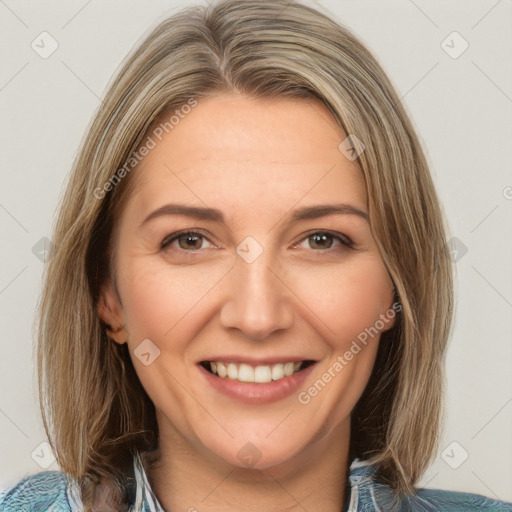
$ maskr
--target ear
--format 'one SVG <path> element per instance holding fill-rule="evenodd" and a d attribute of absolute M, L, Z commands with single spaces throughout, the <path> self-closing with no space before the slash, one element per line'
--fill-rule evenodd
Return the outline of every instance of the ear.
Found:
<path fill-rule="evenodd" d="M 125 327 L 125 321 L 123 309 L 116 289 L 111 278 L 101 287 L 100 297 L 97 309 L 98 314 L 100 318 L 107 326 L 106 331 L 109 338 L 120 344 L 126 343 L 128 339 L 128 333 Z"/>

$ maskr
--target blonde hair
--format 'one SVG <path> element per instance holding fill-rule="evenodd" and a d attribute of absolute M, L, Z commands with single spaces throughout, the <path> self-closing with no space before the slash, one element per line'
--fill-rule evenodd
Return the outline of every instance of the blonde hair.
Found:
<path fill-rule="evenodd" d="M 54 229 L 53 239 L 56 249 L 47 266 L 39 313 L 37 355 L 40 404 L 45 429 L 61 470 L 78 481 L 86 512 L 92 510 L 95 490 L 102 481 L 111 482 L 119 504 L 133 500 L 132 455 L 150 453 L 158 447 L 158 432 L 154 406 L 137 378 L 127 347 L 108 340 L 97 310 L 101 286 L 114 270 L 111 249 L 112 233 L 130 191 L 132 174 L 126 164 L 159 120 L 194 99 L 225 92 L 238 92 L 257 98 L 317 98 L 325 104 L 346 134 L 354 134 L 366 147 L 356 160 L 366 181 L 370 226 L 383 260 L 394 283 L 402 308 L 392 329 L 382 334 L 373 374 L 352 415 L 351 458 L 370 459 L 378 466 L 377 478 L 393 487 L 397 495 L 413 493 L 415 484 L 436 455 L 441 421 L 444 356 L 452 319 L 453 299 L 452 266 L 445 239 L 442 213 L 426 160 L 412 125 L 387 76 L 370 52 L 344 27 L 312 8 L 290 0 L 224 0 L 210 7 L 190 7 L 160 23 L 124 63 L 97 112 L 75 162 Z"/>

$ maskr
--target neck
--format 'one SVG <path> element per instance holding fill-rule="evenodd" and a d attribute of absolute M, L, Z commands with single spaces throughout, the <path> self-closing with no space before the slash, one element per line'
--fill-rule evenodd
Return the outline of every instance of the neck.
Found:
<path fill-rule="evenodd" d="M 348 457 L 350 425 L 348 420 L 332 431 L 318 434 L 315 440 L 294 458 L 265 469 L 242 468 L 227 463 L 221 458 L 203 449 L 199 449 L 181 436 L 165 421 L 159 421 L 160 433 L 160 447 L 155 455 L 158 461 L 153 467 L 145 464 L 148 481 L 159 502 L 167 512 L 185 511 L 196 512 L 237 512 L 249 510 L 271 512 L 341 512 L 348 498 L 345 490 L 350 464 Z"/>

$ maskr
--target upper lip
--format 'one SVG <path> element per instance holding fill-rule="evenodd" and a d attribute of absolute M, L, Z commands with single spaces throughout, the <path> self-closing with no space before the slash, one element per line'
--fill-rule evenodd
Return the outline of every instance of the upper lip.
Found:
<path fill-rule="evenodd" d="M 205 358 L 198 361 L 198 364 L 206 362 L 225 362 L 239 364 L 247 364 L 251 366 L 261 366 L 292 362 L 299 362 L 308 361 L 317 362 L 313 359 L 308 357 L 287 356 L 281 357 L 253 358 L 236 356 L 223 355 L 219 356 L 213 356 L 210 358 Z"/>

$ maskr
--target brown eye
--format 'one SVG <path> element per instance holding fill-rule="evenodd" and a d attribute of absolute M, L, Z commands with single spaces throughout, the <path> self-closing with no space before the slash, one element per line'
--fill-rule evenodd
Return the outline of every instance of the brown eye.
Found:
<path fill-rule="evenodd" d="M 309 237 L 308 238 L 312 247 L 312 248 L 323 249 L 328 249 L 332 246 L 333 240 L 333 236 L 324 232 L 323 234 L 314 234 Z M 330 241 L 330 243 L 326 243 Z"/>
<path fill-rule="evenodd" d="M 204 241 L 208 240 L 205 236 L 197 232 L 188 231 L 186 232 L 176 233 L 171 235 L 164 239 L 161 245 L 162 250 L 176 241 L 178 242 L 177 248 L 189 252 L 201 249 Z"/>
<path fill-rule="evenodd" d="M 295 245 L 301 245 L 304 241 L 308 242 L 308 246 L 313 249 L 317 251 L 326 251 L 331 249 L 336 246 L 336 242 L 340 242 L 338 245 L 351 248 L 354 244 L 347 238 L 341 235 L 339 235 L 326 231 L 318 231 L 311 233 L 297 244 Z"/>

